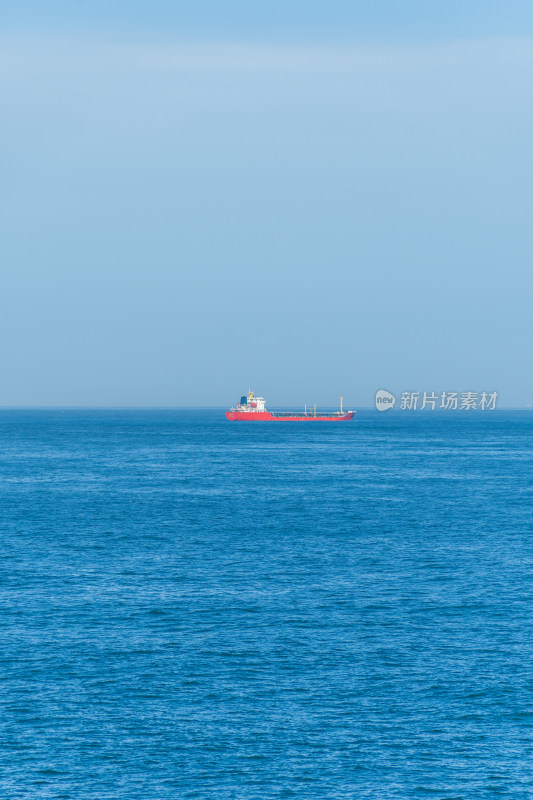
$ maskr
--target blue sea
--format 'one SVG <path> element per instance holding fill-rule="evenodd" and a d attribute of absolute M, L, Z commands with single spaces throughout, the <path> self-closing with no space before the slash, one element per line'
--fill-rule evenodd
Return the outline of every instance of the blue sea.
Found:
<path fill-rule="evenodd" d="M 220 410 L 5 410 L 0 412 L 0 799 L 83 798 L 90 800 L 238 800 L 382 798 L 386 800 L 532 798 L 533 412 L 360 412 L 350 424 L 228 423 Z"/>

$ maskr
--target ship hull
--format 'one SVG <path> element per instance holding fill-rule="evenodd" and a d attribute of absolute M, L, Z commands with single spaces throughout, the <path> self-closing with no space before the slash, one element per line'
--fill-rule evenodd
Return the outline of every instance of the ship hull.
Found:
<path fill-rule="evenodd" d="M 278 422 L 295 421 L 301 422 L 332 421 L 336 422 L 341 421 L 347 421 L 352 419 L 355 413 L 353 410 L 345 413 L 325 414 L 309 415 L 287 414 L 278 415 L 268 411 L 249 412 L 235 410 L 235 411 L 225 411 L 226 418 L 231 421 L 274 421 Z"/>

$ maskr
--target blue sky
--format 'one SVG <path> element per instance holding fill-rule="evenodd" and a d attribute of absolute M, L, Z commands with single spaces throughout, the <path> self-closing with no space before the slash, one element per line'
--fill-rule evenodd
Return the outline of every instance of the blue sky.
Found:
<path fill-rule="evenodd" d="M 523 406 L 532 402 L 530 307 L 532 293 L 531 244 L 533 10 L 527 3 L 276 3 L 260 6 L 246 3 L 78 2 L 4 4 L 0 51 L 2 213 L 0 219 L 2 405 L 230 405 L 250 385 L 276 405 L 304 403 L 333 404 L 341 392 L 349 405 L 370 405 L 375 390 L 498 390 L 505 405 Z"/>
<path fill-rule="evenodd" d="M 268 3 L 252 3 L 247 0 L 197 0 L 193 3 L 177 0 L 46 0 L 22 0 L 15 2 L 3 1 L 2 6 L 3 28 L 65 32 L 70 34 L 75 30 L 100 34 L 189 38 L 195 41 L 286 41 L 291 43 L 304 40 L 315 42 L 327 40 L 335 44 L 341 41 L 418 41 L 528 35 L 533 27 L 533 6 L 525 0 L 509 0 L 505 4 L 499 0 L 412 0 L 333 0 L 329 3 L 310 0 L 272 1 Z"/>

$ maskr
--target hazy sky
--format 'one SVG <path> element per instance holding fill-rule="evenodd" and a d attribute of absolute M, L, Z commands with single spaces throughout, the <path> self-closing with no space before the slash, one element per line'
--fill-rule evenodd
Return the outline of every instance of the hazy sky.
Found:
<path fill-rule="evenodd" d="M 505 405 L 533 403 L 532 338 L 533 4 L 526 2 L 269 2 L 66 2 L 2 3 L 0 43 L 1 177 L 0 405 L 231 405 L 249 385 L 274 405 L 304 403 L 333 404 L 342 392 L 347 406 L 370 405 L 376 390 L 498 390 Z"/>

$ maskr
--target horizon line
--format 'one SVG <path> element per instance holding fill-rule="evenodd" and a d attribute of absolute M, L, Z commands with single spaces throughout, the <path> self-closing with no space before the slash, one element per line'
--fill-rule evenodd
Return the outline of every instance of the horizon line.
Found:
<path fill-rule="evenodd" d="M 0 411 L 19 410 L 101 410 L 182 410 L 227 410 L 227 406 L 217 405 L 208 406 L 190 405 L 81 405 L 0 405 Z M 494 411 L 533 411 L 533 405 L 516 406 L 512 405 L 504 405 L 490 410 Z M 387 411 L 395 413 L 406 411 L 415 412 L 427 411 L 427 413 L 440 411 L 449 415 L 451 409 L 420 409 L 406 409 L 394 408 Z M 356 410 L 367 410 L 378 411 L 374 405 L 360 405 Z M 293 409 L 298 409 L 301 405 L 287 405 L 286 408 Z M 481 412 L 485 414 L 487 410 L 477 409 L 469 409 L 467 410 Z M 323 404 L 322 408 L 337 407 Z M 458 408 L 452 410 L 461 411 L 466 410 Z M 279 408 L 273 404 L 272 408 Z M 385 413 L 379 410 L 380 414 Z"/>

